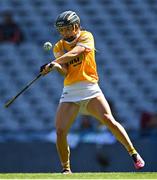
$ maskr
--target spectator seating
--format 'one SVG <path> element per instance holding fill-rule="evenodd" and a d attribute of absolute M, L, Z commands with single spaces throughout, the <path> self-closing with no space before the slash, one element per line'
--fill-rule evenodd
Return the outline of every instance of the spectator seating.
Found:
<path fill-rule="evenodd" d="M 157 25 L 156 21 L 157 15 L 157 2 L 154 0 L 117 0 L 102 0 L 98 1 L 92 0 L 69 0 L 65 1 L 61 0 L 9 0 L 1 0 L 0 11 L 7 9 L 11 9 L 14 13 L 16 19 L 25 33 L 26 41 L 18 46 L 8 43 L 0 44 L 0 84 L 1 82 L 0 95 L 1 99 L 0 126 L 1 130 L 32 130 L 36 131 L 40 130 L 47 131 L 53 129 L 54 125 L 54 119 L 58 101 L 62 90 L 63 84 L 62 85 L 63 78 L 54 73 L 48 75 L 37 82 L 7 110 L 2 107 L 5 101 L 16 94 L 20 89 L 38 73 L 39 67 L 54 57 L 48 52 L 44 52 L 42 46 L 45 41 L 50 41 L 54 44 L 58 39 L 57 33 L 53 26 L 56 16 L 62 11 L 71 9 L 77 12 L 81 18 L 82 26 L 93 32 L 95 38 L 96 48 L 96 56 L 100 78 L 100 85 L 106 97 L 112 101 L 115 106 L 116 111 L 119 118 L 127 128 L 135 129 L 139 128 L 140 115 L 141 111 L 145 110 L 153 112 L 157 112 L 157 92 L 156 94 L 157 85 L 156 81 L 157 75 L 157 55 L 156 51 L 157 45 Z"/>

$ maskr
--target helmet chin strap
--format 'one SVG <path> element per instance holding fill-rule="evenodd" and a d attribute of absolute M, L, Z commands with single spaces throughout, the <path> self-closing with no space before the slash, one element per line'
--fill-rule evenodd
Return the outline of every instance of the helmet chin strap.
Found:
<path fill-rule="evenodd" d="M 75 38 L 76 40 L 77 35 L 73 36 L 72 36 L 68 38 L 62 38 L 66 41 L 69 42 L 72 42 Z"/>
<path fill-rule="evenodd" d="M 80 35 L 80 30 L 77 34 L 68 38 L 63 38 L 66 42 L 70 43 L 77 39 Z"/>

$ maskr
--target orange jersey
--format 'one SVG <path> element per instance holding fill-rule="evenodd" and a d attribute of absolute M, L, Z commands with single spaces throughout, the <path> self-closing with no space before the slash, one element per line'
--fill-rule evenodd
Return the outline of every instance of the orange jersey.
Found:
<path fill-rule="evenodd" d="M 65 53 L 71 50 L 76 46 L 81 46 L 85 47 L 85 51 L 79 55 L 79 56 L 67 63 L 68 65 L 68 72 L 64 80 L 64 86 L 73 84 L 78 82 L 85 81 L 91 82 L 94 83 L 98 82 L 98 77 L 96 64 L 95 59 L 95 53 L 94 40 L 93 36 L 90 32 L 86 31 L 81 31 L 79 36 L 74 42 L 70 43 L 67 42 L 62 39 L 56 43 L 53 49 L 53 51 L 55 58 L 62 56 Z"/>

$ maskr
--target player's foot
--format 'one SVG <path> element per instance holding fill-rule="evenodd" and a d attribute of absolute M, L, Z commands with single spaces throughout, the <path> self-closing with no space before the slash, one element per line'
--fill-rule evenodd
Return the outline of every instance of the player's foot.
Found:
<path fill-rule="evenodd" d="M 134 163 L 135 168 L 138 170 L 144 167 L 145 163 L 144 161 L 139 154 L 133 154 L 132 156 Z"/>
<path fill-rule="evenodd" d="M 69 169 L 63 169 L 62 172 L 62 174 L 72 174 L 72 171 Z"/>

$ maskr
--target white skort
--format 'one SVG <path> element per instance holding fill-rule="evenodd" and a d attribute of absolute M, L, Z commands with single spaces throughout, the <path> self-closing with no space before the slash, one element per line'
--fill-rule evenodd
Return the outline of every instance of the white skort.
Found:
<path fill-rule="evenodd" d="M 82 114 L 89 114 L 86 109 L 86 107 L 88 103 L 90 100 L 91 99 L 98 96 L 103 95 L 101 90 L 98 84 L 97 83 L 81 82 L 73 85 L 67 86 L 64 87 L 63 90 L 60 100 L 60 103 L 65 102 L 73 102 L 79 105 L 80 107 L 79 113 L 80 112 Z"/>

